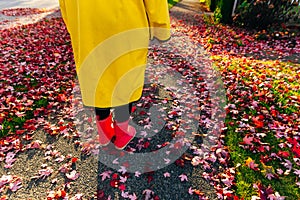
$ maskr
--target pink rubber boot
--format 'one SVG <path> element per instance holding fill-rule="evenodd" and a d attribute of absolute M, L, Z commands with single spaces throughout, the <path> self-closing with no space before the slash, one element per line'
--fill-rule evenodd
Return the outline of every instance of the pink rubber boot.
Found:
<path fill-rule="evenodd" d="M 97 120 L 96 119 L 97 130 L 98 128 L 99 142 L 100 146 L 107 146 L 110 142 L 115 133 L 114 134 L 114 129 L 112 119 L 112 114 L 110 114 L 107 118 L 103 120 L 99 120 L 99 116 L 96 116 Z"/>
<path fill-rule="evenodd" d="M 115 121 L 114 124 L 115 130 L 115 134 L 116 138 L 114 142 L 115 148 L 120 150 L 124 149 L 135 136 L 136 135 L 136 131 L 135 128 L 129 125 L 129 120 L 128 120 L 124 122 L 120 122 L 120 123 Z"/>

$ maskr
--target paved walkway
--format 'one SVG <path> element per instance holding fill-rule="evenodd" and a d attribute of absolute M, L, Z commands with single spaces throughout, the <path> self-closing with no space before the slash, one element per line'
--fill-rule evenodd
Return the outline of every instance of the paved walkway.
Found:
<path fill-rule="evenodd" d="M 45 9 L 57 8 L 59 5 L 59 1 L 57 0 L 42 0 L 44 1 L 38 0 L 1 0 L 0 3 L 0 10 L 6 9 L 17 8 L 47 8 Z"/>

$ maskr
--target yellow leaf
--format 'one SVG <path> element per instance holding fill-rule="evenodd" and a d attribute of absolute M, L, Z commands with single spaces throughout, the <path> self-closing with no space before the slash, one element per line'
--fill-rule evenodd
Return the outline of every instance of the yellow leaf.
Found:
<path fill-rule="evenodd" d="M 252 161 L 253 163 L 253 159 L 251 157 L 248 157 L 247 161 L 246 159 L 246 165 L 249 166 Z"/>

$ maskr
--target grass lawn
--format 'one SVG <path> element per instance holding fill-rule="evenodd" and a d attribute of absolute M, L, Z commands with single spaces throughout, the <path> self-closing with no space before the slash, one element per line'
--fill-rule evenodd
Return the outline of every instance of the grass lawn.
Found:
<path fill-rule="evenodd" d="M 231 91 L 228 95 L 228 103 L 226 124 L 227 128 L 225 140 L 230 152 L 231 161 L 231 165 L 236 168 L 236 195 L 245 199 L 251 199 L 252 196 L 258 196 L 261 200 L 264 195 L 268 196 L 268 192 L 275 191 L 282 196 L 284 196 L 291 200 L 300 198 L 300 192 L 298 184 L 299 158 L 299 145 L 297 139 L 297 133 L 296 128 L 299 121 L 299 105 L 298 105 L 300 94 L 299 89 L 300 83 L 296 71 L 299 70 L 299 65 L 286 62 L 272 61 L 250 60 L 250 59 L 216 56 L 215 63 L 223 75 L 224 80 L 228 81 L 232 80 L 231 84 L 225 86 Z"/>

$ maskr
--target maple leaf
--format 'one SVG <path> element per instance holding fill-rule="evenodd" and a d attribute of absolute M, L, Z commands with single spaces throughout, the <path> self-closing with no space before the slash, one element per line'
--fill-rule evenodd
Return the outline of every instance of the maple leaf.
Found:
<path fill-rule="evenodd" d="M 141 173 L 138 171 L 135 172 L 135 177 L 140 177 Z"/>
<path fill-rule="evenodd" d="M 43 169 L 39 170 L 39 177 L 43 179 L 44 179 L 49 176 L 53 173 L 53 169 L 49 167 L 45 168 L 47 169 Z"/>
<path fill-rule="evenodd" d="M 132 194 L 127 197 L 131 200 L 137 200 L 137 197 L 135 193 Z"/>
<path fill-rule="evenodd" d="M 259 116 L 257 117 L 252 117 L 252 120 L 256 127 L 257 128 L 262 128 L 264 125 L 264 123 Z"/>
<path fill-rule="evenodd" d="M 66 177 L 71 180 L 75 180 L 79 177 L 79 173 L 76 172 L 76 170 L 71 171 L 69 174 L 67 172 Z"/>
<path fill-rule="evenodd" d="M 122 177 L 124 176 L 120 176 L 120 182 L 125 183 L 127 181 L 127 177 L 126 176 Z"/>
<path fill-rule="evenodd" d="M 119 185 L 119 189 L 122 191 L 123 191 L 127 188 L 126 187 L 124 184 L 120 184 L 122 185 Z M 128 196 L 127 195 L 127 197 L 128 197 Z"/>
<path fill-rule="evenodd" d="M 153 191 L 149 189 L 146 189 L 141 193 L 145 195 L 145 200 L 150 200 L 152 194 L 153 196 L 154 192 Z"/>
<path fill-rule="evenodd" d="M 81 200 L 83 198 L 83 194 L 79 193 L 78 194 L 74 194 L 76 195 L 69 200 Z"/>
<path fill-rule="evenodd" d="M 296 157 L 300 158 L 300 146 L 296 145 L 298 146 L 293 146 L 292 150 Z"/>
<path fill-rule="evenodd" d="M 252 145 L 254 144 L 252 143 L 254 138 L 255 137 L 247 135 L 243 138 L 243 142 L 239 143 L 241 144 Z"/>
<path fill-rule="evenodd" d="M 182 175 L 179 175 L 179 177 L 181 181 L 181 182 L 186 181 L 188 181 L 188 177 L 184 174 L 180 174 Z"/>
<path fill-rule="evenodd" d="M 246 166 L 247 166 L 251 169 L 256 170 L 254 171 L 260 170 L 258 168 L 258 164 L 256 164 L 254 160 L 253 161 L 251 157 L 247 157 L 249 158 L 246 160 Z"/>
<path fill-rule="evenodd" d="M 65 157 L 65 156 L 62 155 L 60 156 L 59 157 L 54 160 L 59 163 L 63 161 L 64 161 Z"/>
<path fill-rule="evenodd" d="M 171 160 L 166 158 L 164 158 L 165 164 L 169 164 Z"/>
<path fill-rule="evenodd" d="M 188 191 L 189 194 L 192 195 L 193 195 L 194 191 L 194 188 L 193 190 L 191 186 Z"/>
<path fill-rule="evenodd" d="M 110 176 L 112 172 L 113 171 L 108 170 L 110 171 L 106 171 L 100 174 L 101 178 L 102 176 L 101 180 L 103 181 L 108 178 L 110 178 Z"/>
<path fill-rule="evenodd" d="M 5 163 L 7 164 L 3 167 L 7 168 L 11 168 L 13 163 L 16 161 L 16 158 L 14 158 L 16 154 L 12 152 L 8 152 L 6 156 Z"/>
<path fill-rule="evenodd" d="M 34 149 L 40 149 L 41 147 L 42 141 L 38 140 L 34 141 L 29 145 L 29 148 Z"/>
<path fill-rule="evenodd" d="M 262 162 L 263 169 L 260 171 L 270 180 L 273 178 L 277 178 L 277 176 L 275 176 L 275 171 L 273 167 L 272 166 L 268 166 L 263 163 Z"/>
<path fill-rule="evenodd" d="M 125 174 L 127 171 L 126 167 L 122 166 L 120 167 L 122 168 L 117 171 L 123 174 Z"/>
<path fill-rule="evenodd" d="M 196 166 L 200 164 L 202 163 L 200 162 L 202 162 L 200 157 L 198 156 L 194 156 L 192 159 L 191 165 L 192 164 L 194 166 Z"/>
<path fill-rule="evenodd" d="M 112 163 L 117 165 L 118 163 L 119 165 L 118 158 L 117 158 L 115 159 L 114 159 Z"/>
<path fill-rule="evenodd" d="M 146 131 L 141 131 L 140 134 L 142 137 L 146 138 L 147 134 L 148 135 Z"/>
<path fill-rule="evenodd" d="M 288 151 L 278 151 L 278 155 L 279 157 L 288 158 L 290 154 Z"/>
<path fill-rule="evenodd" d="M 164 175 L 165 178 L 170 177 L 170 173 L 169 172 L 165 172 Z"/>
<path fill-rule="evenodd" d="M 124 190 L 120 190 L 123 192 L 121 192 L 121 196 L 124 198 L 129 198 L 129 193 L 128 192 L 124 192 Z"/>
<path fill-rule="evenodd" d="M 292 166 L 293 166 L 291 162 L 292 161 L 290 161 L 286 159 L 285 158 L 285 162 L 280 163 L 287 169 L 289 170 L 287 171 L 291 171 L 292 170 Z"/>

